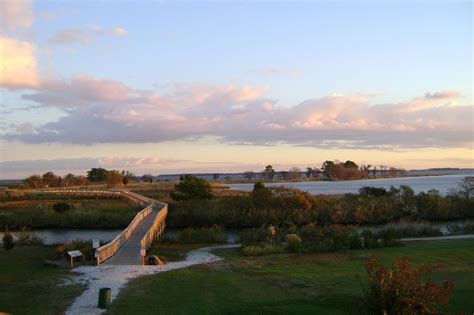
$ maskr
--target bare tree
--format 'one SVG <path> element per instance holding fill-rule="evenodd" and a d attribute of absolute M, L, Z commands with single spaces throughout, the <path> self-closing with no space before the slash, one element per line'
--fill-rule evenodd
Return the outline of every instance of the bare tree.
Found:
<path fill-rule="evenodd" d="M 256 174 L 252 171 L 248 171 L 244 172 L 244 178 L 247 178 L 249 181 L 252 180 L 252 179 L 255 175 Z"/>
<path fill-rule="evenodd" d="M 300 178 L 301 170 L 300 168 L 296 167 L 292 167 L 291 169 L 290 167 L 289 173 L 289 177 L 292 179 L 298 179 Z"/>

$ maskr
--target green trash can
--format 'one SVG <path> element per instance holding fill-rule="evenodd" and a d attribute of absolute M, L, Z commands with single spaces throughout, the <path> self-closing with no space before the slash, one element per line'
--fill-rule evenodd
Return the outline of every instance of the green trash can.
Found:
<path fill-rule="evenodd" d="M 107 309 L 111 302 L 111 288 L 102 288 L 100 289 L 99 289 L 98 308 L 105 309 Z"/>

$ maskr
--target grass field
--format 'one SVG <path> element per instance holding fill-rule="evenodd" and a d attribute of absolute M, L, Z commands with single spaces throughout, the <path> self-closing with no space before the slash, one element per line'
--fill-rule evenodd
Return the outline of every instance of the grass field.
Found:
<path fill-rule="evenodd" d="M 48 267 L 43 265 L 43 260 L 48 259 L 54 256 L 54 248 L 46 246 L 30 246 L 28 247 L 16 247 L 10 251 L 5 251 L 2 247 L 0 250 L 0 313 L 5 312 L 15 314 L 62 314 L 72 302 L 76 296 L 83 292 L 83 287 L 79 285 L 58 286 L 58 284 L 70 282 L 68 279 L 74 275 L 66 270 L 53 267 Z"/>
<path fill-rule="evenodd" d="M 436 279 L 451 279 L 457 284 L 451 300 L 451 307 L 446 311 L 472 313 L 474 308 L 474 241 L 442 241 L 438 242 L 415 243 L 401 247 L 319 254 L 298 255 L 294 254 L 282 254 L 260 257 L 243 257 L 238 250 L 222 250 L 217 253 L 225 257 L 226 261 L 135 279 L 121 292 L 109 310 L 108 314 L 205 314 L 214 313 L 239 314 L 286 313 L 339 314 L 364 313 L 362 304 L 363 288 L 366 278 L 364 267 L 365 259 L 372 254 L 377 254 L 382 262 L 387 264 L 394 258 L 409 257 L 414 266 L 419 266 L 425 263 L 435 264 L 439 268 L 431 275 Z"/>
<path fill-rule="evenodd" d="M 47 199 L 6 201 L 0 203 L 0 228 L 2 229 L 7 225 L 11 230 L 20 229 L 25 226 L 31 228 L 90 228 L 94 229 L 107 228 L 119 228 L 126 227 L 141 208 L 137 205 L 118 199 L 79 199 L 51 198 Z M 52 206 L 59 202 L 66 202 L 72 207 L 64 213 L 59 213 L 53 210 Z"/>

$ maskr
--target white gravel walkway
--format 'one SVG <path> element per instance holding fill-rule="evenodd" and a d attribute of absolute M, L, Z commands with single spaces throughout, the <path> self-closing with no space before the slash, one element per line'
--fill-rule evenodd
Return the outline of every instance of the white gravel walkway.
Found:
<path fill-rule="evenodd" d="M 203 264 L 221 260 L 223 259 L 209 252 L 215 249 L 238 248 L 241 244 L 232 244 L 228 245 L 224 245 L 201 248 L 190 251 L 187 255 L 186 260 L 178 262 L 174 262 L 159 266 L 98 266 L 82 266 L 74 269 L 75 272 L 81 273 L 77 280 L 79 283 L 87 285 L 86 290 L 79 296 L 65 313 L 70 315 L 95 314 L 101 314 L 106 311 L 98 308 L 97 309 L 99 289 L 105 287 L 111 288 L 112 297 L 112 301 L 116 298 L 121 288 L 130 280 L 137 277 L 184 268 L 198 264 Z"/>
<path fill-rule="evenodd" d="M 465 240 L 474 239 L 474 234 L 467 234 L 465 235 L 450 235 L 446 236 L 428 237 L 408 238 L 403 238 L 399 240 L 402 242 L 408 242 L 427 241 L 431 241 L 452 240 Z"/>

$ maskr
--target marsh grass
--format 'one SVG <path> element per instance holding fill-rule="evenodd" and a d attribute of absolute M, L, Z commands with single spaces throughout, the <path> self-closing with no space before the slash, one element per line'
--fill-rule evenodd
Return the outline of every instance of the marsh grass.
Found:
<path fill-rule="evenodd" d="M 281 246 L 272 244 L 259 244 L 255 245 L 251 245 L 245 246 L 241 248 L 242 254 L 245 256 L 261 256 L 275 254 L 284 252 L 284 250 Z"/>
<path fill-rule="evenodd" d="M 215 243 L 219 244 L 226 243 L 227 241 L 226 237 L 223 232 L 224 231 L 223 227 L 219 226 L 212 226 L 214 227 L 191 228 L 187 228 L 181 231 L 178 235 L 177 240 L 182 243 L 199 243 L 203 244 L 204 243 L 211 244 Z"/>
<path fill-rule="evenodd" d="M 0 204 L 0 230 L 7 227 L 11 230 L 19 230 L 24 227 L 32 229 L 46 228 L 103 229 L 123 228 L 127 226 L 141 208 L 138 206 L 119 199 L 59 199 L 27 200 L 11 201 Z M 53 210 L 53 205 L 59 202 L 65 202 L 70 205 L 70 209 L 64 213 L 59 213 Z"/>

